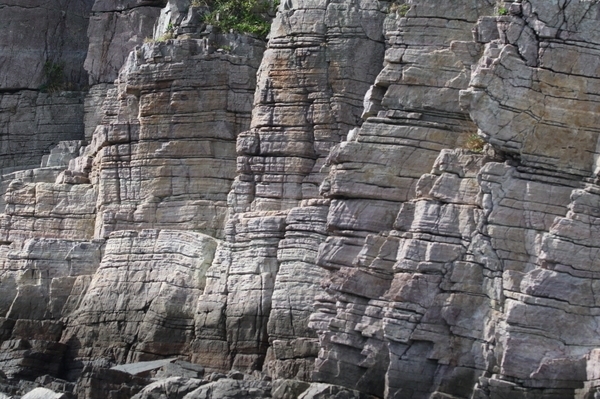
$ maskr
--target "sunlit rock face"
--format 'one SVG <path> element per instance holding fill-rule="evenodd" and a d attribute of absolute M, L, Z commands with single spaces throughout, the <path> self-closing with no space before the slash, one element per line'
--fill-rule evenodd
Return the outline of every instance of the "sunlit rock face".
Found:
<path fill-rule="evenodd" d="M 76 68 L 91 86 L 85 102 L 81 93 L 40 93 L 37 86 L 7 86 L 0 103 L 0 130 L 22 122 L 36 139 L 21 153 L 11 144 L 0 152 L 4 212 L 0 217 L 0 366 L 9 379 L 38 380 L 37 387 L 84 396 L 111 390 L 125 397 L 151 397 L 159 392 L 179 397 L 368 398 L 594 398 L 600 389 L 597 281 L 600 192 L 598 185 L 598 67 L 600 5 L 595 1 L 524 0 L 515 2 L 414 0 L 406 3 L 367 1 L 287 1 L 280 4 L 267 41 L 248 35 L 218 33 L 200 18 L 205 9 L 188 1 L 96 1 L 94 5 L 77 3 L 89 37 L 68 45 L 88 47 Z M 106 369 L 111 365 L 177 357 L 179 363 L 151 372 L 159 381 Z M 23 389 L 0 375 L 0 392 L 24 395 Z M 26 72 L 7 72 L 15 83 Z M 7 2 L 0 15 L 16 8 Z M 55 377 L 69 378 L 72 383 L 57 383 Z M 39 70 L 30 74 L 43 85 Z"/>
<path fill-rule="evenodd" d="M 64 175 L 64 182 L 77 182 L 87 177 L 98 190 L 96 236 L 105 237 L 111 232 L 125 229 L 162 228 L 199 231 L 222 238 L 227 206 L 227 196 L 236 172 L 236 135 L 249 127 L 256 72 L 263 48 L 262 41 L 231 35 L 218 38 L 216 44 L 206 39 L 191 39 L 145 44 L 132 53 L 122 70 L 115 89 L 111 90 L 104 103 L 105 115 L 102 125 L 97 126 L 92 141 L 83 154 Z M 213 52 L 218 44 L 234 49 L 230 52 Z"/>
<path fill-rule="evenodd" d="M 487 233 L 503 267 L 503 309 L 495 328 L 494 371 L 498 375 L 481 381 L 482 390 L 516 395 L 523 387 L 541 397 L 590 397 L 596 389 L 596 302 L 593 289 L 598 261 L 590 240 L 594 235 L 594 205 L 597 201 L 597 134 L 594 123 L 599 109 L 595 99 L 598 70 L 587 60 L 598 51 L 599 37 L 595 21 L 600 15 L 600 10 L 595 2 L 574 2 L 564 6 L 554 2 L 526 1 L 509 6 L 508 16 L 496 18 L 499 38 L 492 40 L 482 40 L 486 50 L 474 71 L 469 89 L 462 93 L 461 101 L 467 106 L 482 135 L 499 150 L 505 152 L 513 161 L 504 165 L 490 163 L 480 173 L 484 208 L 487 214 Z M 508 381 L 496 385 L 495 379 Z"/>
<path fill-rule="evenodd" d="M 384 5 L 375 1 L 334 3 L 301 1 L 282 3 L 272 26 L 268 44 L 258 74 L 250 129 L 239 135 L 237 142 L 238 167 L 228 200 L 230 214 L 226 226 L 226 237 L 209 272 L 205 293 L 198 301 L 200 322 L 197 326 L 197 355 L 200 362 L 208 362 L 241 370 L 263 368 L 276 377 L 309 379 L 318 350 L 317 336 L 307 325 L 325 271 L 314 265 L 319 244 L 326 238 L 325 224 L 329 201 L 319 196 L 319 187 L 327 170 L 326 159 L 332 147 L 341 141 L 352 127 L 359 123 L 364 95 L 380 70 L 384 48 L 382 30 Z"/>
<path fill-rule="evenodd" d="M 141 232 L 127 231 L 113 233 L 106 243 L 102 260 L 93 276 L 85 293 L 79 300 L 79 305 L 70 316 L 67 327 L 60 340 L 69 346 L 68 361 L 75 370 L 99 357 L 122 363 L 151 359 L 159 355 L 170 356 L 187 353 L 193 336 L 195 301 L 204 288 L 206 279 L 205 274 L 213 258 L 216 245 L 215 238 L 198 233 L 169 230 L 142 230 Z"/>

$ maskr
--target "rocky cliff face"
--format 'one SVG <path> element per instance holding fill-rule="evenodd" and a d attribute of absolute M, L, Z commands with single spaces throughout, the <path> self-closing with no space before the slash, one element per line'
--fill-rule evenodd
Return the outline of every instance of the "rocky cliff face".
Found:
<path fill-rule="evenodd" d="M 36 386 L 80 397 L 163 397 L 386 398 L 593 398 L 600 393 L 597 282 L 600 193 L 598 186 L 598 67 L 600 4 L 596 1 L 525 0 L 512 2 L 486 0 L 338 1 L 287 1 L 280 4 L 267 41 L 248 35 L 219 32 L 202 22 L 203 8 L 186 1 L 97 1 L 93 4 L 0 4 L 0 20 L 12 21 L 0 45 L 0 118 L 6 144 L 0 153 L 4 212 L 0 217 L 0 365 L 7 378 L 0 386 L 7 394 L 22 394 Z M 107 367 L 157 359 L 168 360 L 138 367 L 162 368 L 155 383 Z M 32 17 L 47 20 L 46 45 L 19 31 Z"/>

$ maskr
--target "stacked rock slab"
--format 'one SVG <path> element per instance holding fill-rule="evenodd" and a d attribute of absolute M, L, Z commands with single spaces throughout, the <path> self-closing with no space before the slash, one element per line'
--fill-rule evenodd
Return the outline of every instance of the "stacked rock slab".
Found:
<path fill-rule="evenodd" d="M 57 334 L 48 334 L 47 341 L 60 348 L 46 373 L 57 374 L 66 348 L 69 376 L 76 376 L 87 362 L 99 359 L 121 362 L 139 358 L 188 353 L 186 346 L 193 335 L 193 307 L 185 308 L 202 293 L 205 268 L 212 260 L 216 240 L 201 233 L 221 237 L 227 209 L 226 199 L 235 171 L 235 140 L 238 133 L 249 128 L 256 73 L 264 45 L 262 41 L 244 36 L 212 34 L 201 39 L 150 42 L 132 53 L 113 89 L 109 89 L 102 104 L 103 114 L 90 142 L 63 172 L 58 165 L 64 161 L 60 151 L 44 160 L 44 167 L 7 176 L 5 213 L 2 217 L 3 252 L 2 268 L 3 334 L 8 355 L 2 359 L 12 378 L 27 373 L 28 379 L 44 372 L 36 369 L 37 363 L 27 359 L 28 353 L 40 359 L 51 349 L 20 346 L 18 339 L 33 340 L 33 329 L 15 329 L 22 319 L 36 322 L 47 320 L 58 325 Z M 73 251 L 90 244 L 101 253 L 87 269 L 74 266 Z M 148 299 L 147 283 L 153 269 L 159 276 L 154 288 L 159 298 L 153 301 Z M 27 249 L 39 242 L 51 248 L 37 258 Z M 134 269 L 129 276 L 114 268 L 123 263 Z M 140 254 L 140 259 L 132 263 L 128 257 L 131 252 Z M 172 327 L 181 330 L 180 339 L 175 337 Z M 40 264 L 57 263 L 49 270 Z M 19 251 L 21 262 L 15 260 L 15 251 Z M 65 142 L 63 153 L 71 149 Z"/>
<path fill-rule="evenodd" d="M 475 30 L 475 41 L 485 45 L 483 55 L 474 68 L 468 90 L 461 93 L 461 101 L 480 131 L 509 161 L 504 163 L 455 151 L 440 153 L 430 176 L 424 174 L 409 192 L 409 201 L 403 203 L 390 231 L 376 224 L 393 218 L 366 216 L 364 209 L 374 212 L 374 208 L 350 207 L 350 199 L 333 199 L 327 229 L 334 232 L 321 248 L 319 263 L 331 269 L 340 268 L 332 274 L 328 295 L 323 295 L 311 320 L 321 336 L 321 349 L 314 376 L 388 397 L 578 397 L 592 397 L 598 383 L 595 331 L 594 266 L 597 261 L 593 247 L 593 211 L 596 202 L 595 171 L 597 132 L 592 126 L 598 111 L 594 99 L 597 72 L 584 60 L 573 63 L 575 48 L 585 43 L 584 54 L 596 52 L 596 2 L 574 2 L 564 8 L 557 3 L 527 1 L 502 5 L 506 17 L 481 18 Z M 400 88 L 388 88 L 376 109 L 400 103 L 405 113 L 419 111 L 415 119 L 426 120 L 433 107 L 438 117 L 449 111 L 443 106 L 458 102 L 457 92 L 444 99 L 452 84 L 446 82 L 435 105 L 430 104 L 431 80 L 425 93 L 419 93 L 414 65 L 408 65 L 396 74 Z M 333 151 L 326 190 L 351 198 L 356 193 L 344 188 L 344 166 L 362 158 L 352 141 Z M 415 24 L 430 11 L 444 13 L 444 24 L 450 12 L 436 2 L 435 9 L 424 2 L 414 2 L 406 15 L 405 24 Z M 471 48 L 462 54 L 480 55 L 479 44 L 454 42 L 449 49 Z M 380 122 L 370 117 L 357 133 L 355 142 L 368 141 L 370 122 Z M 356 236 L 357 225 L 379 234 L 351 240 L 345 236 Z M 403 54 L 402 63 L 410 62 L 410 45 Z M 393 93 L 414 92 L 391 101 Z M 378 190 L 365 190 L 370 197 Z M 435 31 L 428 21 L 428 33 Z M 403 176 L 412 169 L 403 167 Z M 444 61 L 444 73 L 450 69 Z M 352 255 L 350 241 L 356 249 Z"/>
<path fill-rule="evenodd" d="M 476 176 L 486 157 L 463 150 L 441 151 L 466 144 L 476 128 L 458 102 L 460 90 L 468 87 L 472 65 L 476 63 L 483 47 L 472 41 L 472 27 L 479 17 L 493 12 L 493 5 L 485 1 L 442 3 L 435 1 L 420 1 L 401 6 L 386 19 L 386 37 L 390 46 L 386 52 L 384 67 L 365 100 L 365 123 L 329 154 L 330 171 L 322 187 L 324 195 L 332 200 L 327 220 L 328 239 L 319 248 L 318 265 L 331 271 L 330 283 L 318 299 L 310 322 L 320 336 L 320 349 L 313 376 L 317 380 L 337 383 L 382 397 L 421 398 L 438 391 L 458 397 L 468 397 L 479 375 L 473 370 L 486 368 L 480 359 L 470 353 L 472 348 L 483 343 L 483 333 L 474 326 L 472 332 L 464 328 L 472 310 L 489 303 L 477 285 L 482 278 L 481 266 L 473 262 L 469 247 L 481 217 Z M 454 319 L 443 313 L 449 309 Z"/>
<path fill-rule="evenodd" d="M 131 50 L 153 36 L 153 28 L 167 0 L 96 0 L 92 7 L 87 34 L 89 45 L 85 59 L 84 66 L 89 75 L 88 83 L 90 87 L 85 99 L 85 139 L 90 141 L 97 125 L 101 123 L 103 115 L 101 106 L 109 89 L 113 88 L 113 82 L 117 79 L 119 71 L 124 64 Z"/>
<path fill-rule="evenodd" d="M 595 21 L 600 15 L 597 2 L 572 2 L 564 7 L 558 2 L 524 1 L 507 7 L 510 15 L 497 19 L 499 38 L 486 43 L 485 53 L 475 70 L 469 89 L 462 96 L 482 135 L 497 147 L 517 160 L 511 165 L 489 164 L 481 171 L 481 186 L 485 194 L 483 204 L 487 214 L 487 234 L 503 266 L 503 311 L 498 319 L 495 333 L 494 366 L 490 378 L 480 381 L 479 392 L 518 397 L 550 397 L 592 397 L 597 389 L 597 307 L 594 291 L 598 262 L 595 252 L 595 207 L 597 203 L 597 153 L 598 133 L 595 121 L 598 117 L 598 70 L 587 61 L 598 53 L 599 37 Z"/>
<path fill-rule="evenodd" d="M 217 242 L 212 237 L 199 233 L 165 230 L 144 230 L 113 233 L 107 242 L 102 260 L 76 310 L 70 314 L 61 341 L 69 346 L 68 361 L 70 365 L 69 373 L 75 375 L 82 366 L 101 358 L 120 364 L 155 358 L 159 356 L 176 356 L 188 353 L 190 343 L 194 334 L 194 315 L 196 298 L 201 294 L 205 284 L 205 273 L 213 258 Z"/>
<path fill-rule="evenodd" d="M 63 318 L 79 307 L 81 298 L 100 262 L 102 255 L 103 240 L 90 241 L 43 238 L 33 238 L 25 241 L 21 250 L 3 248 L 0 271 L 2 295 L 0 305 L 2 329 L 0 335 L 2 341 L 1 348 L 0 363 L 4 372 L 12 378 L 34 379 L 38 376 L 46 374 L 57 375 L 62 371 L 62 360 L 67 348 L 65 344 L 59 343 L 65 323 Z"/>
<path fill-rule="evenodd" d="M 98 190 L 96 236 L 105 237 L 111 232 L 126 229 L 163 228 L 200 231 L 221 238 L 227 207 L 227 197 L 236 169 L 235 141 L 237 133 L 248 128 L 256 73 L 263 47 L 259 40 L 232 35 L 215 38 L 178 40 L 145 44 L 132 53 L 122 70 L 116 88 L 110 91 L 104 103 L 105 119 L 96 129 L 91 143 L 64 175 L 64 182 L 80 182 L 88 178 Z M 232 49 L 230 53 L 216 50 L 220 44 Z"/>
<path fill-rule="evenodd" d="M 257 67 L 263 48 L 260 40 L 234 35 L 212 36 L 201 39 L 172 40 L 145 44 L 132 53 L 122 70 L 115 89 L 110 90 L 104 105 L 105 111 L 104 124 L 97 127 L 92 142 L 59 179 L 69 183 L 79 183 L 89 179 L 98 192 L 96 236 L 108 237 L 106 255 L 88 290 L 90 297 L 73 316 L 62 339 L 70 345 L 74 376 L 83 364 L 99 357 L 118 362 L 181 354 L 197 356 L 188 346 L 196 335 L 194 326 L 196 301 L 204 289 L 204 275 L 213 258 L 215 240 L 200 233 L 220 238 L 227 210 L 227 197 L 235 172 L 235 141 L 238 133 L 248 128 Z M 114 241 L 131 229 L 141 231 L 141 235 L 159 236 L 135 249 L 134 243 L 124 250 L 112 250 Z M 155 289 L 159 299 L 152 300 L 148 278 L 153 269 L 157 277 Z M 121 276 L 120 263 L 134 268 L 129 276 Z M 105 297 L 115 297 L 101 313 L 97 310 Z M 198 238 L 187 238 L 177 231 L 194 231 Z M 142 254 L 138 264 L 127 256 L 130 252 Z M 175 266 L 180 265 L 185 269 L 171 279 Z M 105 281 L 119 281 L 117 287 Z M 159 259 L 175 257 L 167 263 Z M 176 244 L 181 234 L 183 245 Z"/>
<path fill-rule="evenodd" d="M 313 271 L 315 246 L 323 239 L 324 202 L 304 202 L 305 209 L 295 209 L 304 200 L 318 198 L 318 187 L 324 175 L 321 170 L 330 149 L 344 137 L 350 128 L 360 122 L 364 94 L 380 69 L 383 50 L 381 27 L 384 15 L 378 2 L 301 2 L 282 2 L 271 30 L 268 46 L 259 71 L 251 128 L 238 137 L 238 171 L 229 196 L 231 215 L 226 226 L 226 240 L 217 252 L 204 295 L 199 299 L 197 333 L 198 339 L 198 361 L 210 361 L 243 370 L 261 368 L 271 342 L 278 347 L 268 355 L 272 365 L 267 366 L 276 376 L 307 377 L 311 369 L 310 360 L 316 356 L 315 334 L 306 327 L 313 295 L 322 275 L 321 271 Z M 286 248 L 294 239 L 298 245 L 311 246 L 313 255 L 289 252 Z M 280 262 L 287 264 L 282 277 L 278 277 Z M 269 323 L 269 316 L 279 318 Z"/>

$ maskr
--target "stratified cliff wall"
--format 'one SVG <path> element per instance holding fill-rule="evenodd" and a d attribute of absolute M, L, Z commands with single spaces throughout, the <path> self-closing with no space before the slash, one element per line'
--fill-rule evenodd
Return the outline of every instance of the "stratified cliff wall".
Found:
<path fill-rule="evenodd" d="M 226 228 L 226 235 L 211 269 L 205 295 L 199 298 L 199 312 L 207 313 L 196 327 L 199 353 L 218 344 L 224 349 L 218 354 L 208 352 L 206 362 L 227 355 L 222 364 L 238 369 L 261 369 L 268 351 L 270 356 L 267 367 L 279 376 L 309 378 L 317 348 L 315 333 L 307 328 L 313 299 L 324 273 L 313 264 L 319 242 L 324 239 L 324 221 L 327 202 L 319 198 L 318 187 L 323 178 L 325 161 L 330 150 L 360 119 L 363 97 L 380 68 L 384 48 L 381 26 L 385 15 L 377 2 L 323 3 L 299 2 L 295 4 L 283 3 L 271 30 L 270 39 L 259 70 L 250 130 L 239 135 L 237 143 L 237 174 L 228 198 L 230 213 Z"/>
<path fill-rule="evenodd" d="M 599 1 L 524 0 L 504 3 L 491 0 L 331 1 L 286 0 L 280 4 L 267 39 L 215 30 L 201 19 L 206 6 L 186 1 L 97 1 L 93 4 L 0 4 L 0 17 L 10 33 L 0 39 L 2 150 L 0 154 L 4 213 L 0 217 L 0 369 L 0 392 L 21 395 L 37 386 L 86 398 L 222 397 L 325 398 L 594 398 L 600 391 L 598 272 L 600 190 L 597 183 L 600 75 L 596 60 L 600 50 Z M 110 366 L 158 359 L 156 377 L 154 382 Z M 46 22 L 45 45 L 24 27 L 32 17 Z M 60 70 L 60 86 L 49 75 Z"/>
<path fill-rule="evenodd" d="M 2 34 L 0 38 L 0 145 L 2 149 L 0 156 L 0 171 L 5 174 L 15 170 L 30 168 L 39 166 L 42 156 L 62 140 L 83 140 L 83 103 L 85 94 L 83 90 L 87 84 L 87 73 L 83 67 L 89 43 L 86 34 L 92 0 L 35 0 L 19 1 L 2 1 L 0 8 L 0 19 L 2 23 Z"/>

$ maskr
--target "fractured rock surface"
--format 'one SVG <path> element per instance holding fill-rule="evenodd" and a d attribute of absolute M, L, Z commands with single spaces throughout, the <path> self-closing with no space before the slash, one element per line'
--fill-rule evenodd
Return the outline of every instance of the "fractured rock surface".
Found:
<path fill-rule="evenodd" d="M 15 170 L 37 167 L 42 156 L 61 140 L 78 140 L 83 138 L 83 105 L 88 76 L 83 66 L 89 43 L 86 33 L 93 0 L 34 0 L 22 1 L 9 0 L 0 2 L 0 23 L 2 30 L 0 41 L 0 148 L 0 173 L 5 174 Z"/>
<path fill-rule="evenodd" d="M 12 395 L 74 395 L 78 397 L 195 398 L 593 398 L 600 393 L 597 283 L 600 192 L 598 185 L 598 67 L 600 4 L 596 1 L 525 0 L 510 2 L 483 0 L 383 2 L 346 0 L 281 2 L 266 44 L 253 36 L 221 32 L 200 20 L 201 9 L 187 1 L 98 1 L 78 18 L 89 34 L 85 69 L 93 86 L 88 93 L 38 93 L 40 61 L 31 67 L 37 84 L 20 91 L 21 71 L 7 73 L 16 82 L 0 95 L 0 128 L 6 144 L 0 152 L 4 212 L 0 217 L 0 364 L 0 391 Z M 168 364 L 134 376 L 109 366 L 159 358 Z M 4 1 L 0 16 L 16 11 L 14 4 Z M 0 42 L 3 58 L 20 55 Z M 35 140 L 23 139 L 25 131 L 35 133 Z"/>

